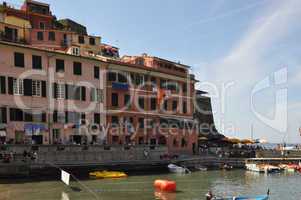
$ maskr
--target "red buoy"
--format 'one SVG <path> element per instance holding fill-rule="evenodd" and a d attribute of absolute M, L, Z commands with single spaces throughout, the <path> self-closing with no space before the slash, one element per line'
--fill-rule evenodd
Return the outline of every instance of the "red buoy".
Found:
<path fill-rule="evenodd" d="M 156 180 L 154 183 L 154 185 L 155 189 L 166 192 L 175 192 L 176 190 L 176 183 L 175 181 L 161 180 Z"/>

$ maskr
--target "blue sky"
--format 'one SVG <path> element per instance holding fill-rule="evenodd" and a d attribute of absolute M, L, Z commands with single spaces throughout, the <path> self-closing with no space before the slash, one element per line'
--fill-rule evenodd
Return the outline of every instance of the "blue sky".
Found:
<path fill-rule="evenodd" d="M 301 11 L 301 0 L 212 0 L 208 1 L 186 0 L 154 0 L 150 1 L 142 0 L 116 0 L 112 1 L 94 0 L 79 0 L 75 1 L 65 0 L 44 0 L 44 2 L 50 3 L 54 14 L 59 18 L 71 18 L 87 26 L 90 34 L 102 36 L 104 42 L 119 46 L 122 54 L 135 55 L 145 53 L 184 63 L 192 66 L 192 71 L 202 83 L 197 86 L 201 89 L 208 90 L 212 96 L 216 122 L 220 131 L 226 135 L 244 138 L 250 137 L 250 128 L 253 123 L 255 137 L 267 139 L 272 142 L 301 142 L 298 129 L 301 125 L 301 97 L 300 92 L 301 68 L 301 27 L 300 23 Z M 267 88 L 253 95 L 253 111 L 250 105 L 250 97 L 255 86 L 266 77 L 270 78 L 270 83 L 275 82 L 274 73 L 284 68 L 283 74 L 287 73 L 287 82 L 276 85 L 272 84 Z M 275 100 L 277 91 L 287 91 L 287 95 L 280 102 Z M 230 86 L 222 96 L 222 85 Z M 23 2 L 20 0 L 7 1 L 17 5 Z M 276 109 L 277 105 L 283 108 L 278 116 Z"/>

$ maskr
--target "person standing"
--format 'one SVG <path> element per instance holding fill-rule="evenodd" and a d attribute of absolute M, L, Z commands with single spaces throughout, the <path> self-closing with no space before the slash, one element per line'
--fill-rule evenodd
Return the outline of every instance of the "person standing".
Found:
<path fill-rule="evenodd" d="M 211 191 L 207 191 L 209 192 L 206 194 L 206 200 L 212 200 L 213 199 L 213 195 Z"/>

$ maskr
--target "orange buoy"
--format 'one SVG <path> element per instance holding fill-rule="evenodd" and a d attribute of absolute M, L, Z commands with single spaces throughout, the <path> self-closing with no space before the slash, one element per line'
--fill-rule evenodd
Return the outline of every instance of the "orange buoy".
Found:
<path fill-rule="evenodd" d="M 156 180 L 154 183 L 155 190 L 156 189 L 161 191 L 170 192 L 175 192 L 176 190 L 176 183 L 175 181 L 161 180 Z"/>

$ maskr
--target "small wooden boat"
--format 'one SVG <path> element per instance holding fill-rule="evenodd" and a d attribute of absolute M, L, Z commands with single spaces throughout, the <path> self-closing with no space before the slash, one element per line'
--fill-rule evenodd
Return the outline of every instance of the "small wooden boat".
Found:
<path fill-rule="evenodd" d="M 187 172 L 187 169 L 183 167 L 178 166 L 173 164 L 169 164 L 168 167 L 169 171 L 173 173 L 178 173 L 182 174 Z"/>
<path fill-rule="evenodd" d="M 209 169 L 205 166 L 200 165 L 196 165 L 195 168 L 196 170 L 201 171 L 206 171 Z"/>
<path fill-rule="evenodd" d="M 94 172 L 90 172 L 89 175 L 90 177 L 102 179 L 113 178 L 123 178 L 127 177 L 127 174 L 123 173 L 125 172 L 109 171 L 98 171 Z"/>

